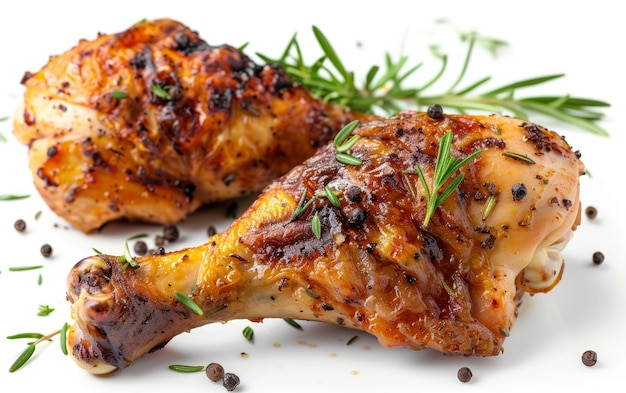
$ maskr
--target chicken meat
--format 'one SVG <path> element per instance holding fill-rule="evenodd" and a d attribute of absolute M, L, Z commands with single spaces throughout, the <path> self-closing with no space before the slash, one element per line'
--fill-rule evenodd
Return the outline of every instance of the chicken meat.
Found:
<path fill-rule="evenodd" d="M 228 229 L 209 238 L 206 244 L 156 255 L 147 255 L 128 260 L 119 256 L 98 254 L 77 262 L 67 276 L 67 293 L 73 320 L 67 335 L 67 346 L 76 363 L 95 374 L 110 374 L 128 366 L 141 357 L 166 345 L 174 336 L 205 324 L 240 319 L 288 318 L 326 322 L 371 333 L 383 347 L 428 348 L 448 354 L 494 356 L 502 353 L 504 342 L 516 320 L 520 294 L 548 292 L 560 281 L 564 263 L 561 253 L 580 221 L 579 181 L 585 170 L 579 156 L 558 133 L 519 119 L 490 115 L 448 115 L 435 119 L 419 112 L 404 112 L 392 118 L 363 122 L 351 133 L 360 139 L 346 152 L 353 160 L 339 160 L 333 142 L 265 188 L 256 200 Z M 425 226 L 428 196 L 423 184 L 432 184 L 441 137 L 450 130 L 452 134 L 450 155 L 458 160 L 480 151 L 458 170 L 462 180 L 435 210 Z M 423 172 L 424 183 L 420 181 L 416 166 Z"/>
<path fill-rule="evenodd" d="M 29 164 L 37 191 L 52 210 L 82 232 L 90 232 L 111 221 L 123 219 L 164 224 L 179 222 L 201 205 L 257 193 L 269 183 L 309 157 L 350 120 L 370 117 L 314 98 L 303 88 L 293 84 L 282 69 L 274 65 L 258 65 L 238 49 L 227 45 L 211 46 L 185 25 L 169 19 L 141 22 L 118 34 L 102 34 L 92 41 L 82 40 L 67 52 L 51 57 L 48 63 L 36 73 L 26 73 L 22 81 L 25 88 L 23 100 L 14 117 L 14 136 L 28 147 Z"/>

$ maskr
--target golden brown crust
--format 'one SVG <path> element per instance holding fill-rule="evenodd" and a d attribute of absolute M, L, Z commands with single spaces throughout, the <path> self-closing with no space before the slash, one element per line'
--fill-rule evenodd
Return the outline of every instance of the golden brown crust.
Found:
<path fill-rule="evenodd" d="M 75 322 L 67 336 L 75 358 L 83 367 L 123 368 L 150 351 L 160 347 L 177 334 L 203 324 L 234 319 L 293 318 L 328 322 L 372 333 L 386 347 L 430 348 L 448 354 L 497 356 L 516 319 L 520 290 L 536 293 L 554 285 L 563 262 L 560 252 L 580 219 L 579 178 L 585 168 L 566 142 L 556 133 L 518 119 L 495 116 L 448 115 L 436 120 L 419 113 L 404 113 L 392 118 L 362 123 L 353 133 L 360 136 L 350 153 L 362 160 L 360 166 L 338 163 L 332 143 L 270 185 L 231 227 L 199 247 L 138 258 L 139 268 L 123 270 L 115 257 L 95 256 L 80 262 L 68 276 L 68 294 Z M 466 177 L 437 210 L 425 226 L 426 198 L 414 168 L 419 165 L 428 181 L 433 177 L 441 137 L 448 129 L 454 133 L 451 155 L 461 158 L 481 149 L 481 153 L 460 170 Z M 190 295 L 206 314 L 194 315 L 176 300 L 175 290 Z M 303 193 L 310 203 L 299 215 L 293 216 Z M 334 206 L 324 192 L 327 186 L 338 196 L 339 206 Z M 514 152 L 532 159 L 533 163 L 509 157 L 505 152 Z M 489 214 L 485 214 L 486 201 L 493 196 L 497 202 Z M 319 238 L 312 228 L 316 216 L 321 221 Z M 515 286 L 517 276 L 525 276 L 523 289 Z M 114 352 L 105 360 L 100 347 Z M 515 192 L 522 184 L 525 193 Z"/>
<path fill-rule="evenodd" d="M 118 34 L 102 35 L 91 41 L 83 40 L 69 51 L 54 57 L 38 72 L 24 75 L 24 106 L 16 113 L 14 132 L 17 139 L 30 147 L 29 157 L 35 183 L 43 198 L 55 212 L 82 231 L 90 231 L 109 221 L 122 218 L 163 223 L 177 222 L 203 204 L 258 192 L 271 181 L 312 155 L 317 148 L 329 141 L 343 124 L 355 117 L 367 117 L 316 100 L 303 88 L 295 86 L 279 67 L 258 65 L 240 51 L 228 45 L 210 46 L 186 26 L 172 20 L 163 19 L 140 23 Z"/>

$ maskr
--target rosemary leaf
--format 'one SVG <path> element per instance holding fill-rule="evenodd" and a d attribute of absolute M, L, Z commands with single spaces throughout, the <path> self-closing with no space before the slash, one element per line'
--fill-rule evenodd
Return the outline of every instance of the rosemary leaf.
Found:
<path fill-rule="evenodd" d="M 43 268 L 43 265 L 33 265 L 29 266 L 13 267 L 9 267 L 9 271 L 17 272 L 18 271 L 25 271 L 38 269 Z"/>
<path fill-rule="evenodd" d="M 513 152 L 506 151 L 502 153 L 502 155 L 528 164 L 535 164 L 535 161 L 528 157 L 528 156 Z"/>
<path fill-rule="evenodd" d="M 168 91 L 170 87 L 171 86 L 166 86 L 162 87 L 158 85 L 153 83 L 151 86 L 151 90 L 153 94 L 162 99 L 168 101 L 172 99 L 172 98 Z"/>
<path fill-rule="evenodd" d="M 204 366 L 194 366 L 184 365 L 175 364 L 167 366 L 169 369 L 177 372 L 184 373 L 191 373 L 198 372 L 204 370 Z"/>
<path fill-rule="evenodd" d="M 343 153 L 337 153 L 336 156 L 336 160 L 341 163 L 346 165 L 350 165 L 357 166 L 361 164 L 362 164 L 362 160 L 359 158 L 349 154 Z"/>
<path fill-rule="evenodd" d="M 483 211 L 482 218 L 483 221 L 487 219 L 496 203 L 496 197 L 495 195 L 491 195 L 488 199 L 486 203 Z"/>
<path fill-rule="evenodd" d="M 67 344 L 67 334 L 68 324 L 66 323 L 65 322 L 60 331 L 60 342 L 61 350 L 64 355 L 68 355 Z"/>
<path fill-rule="evenodd" d="M 252 328 L 250 326 L 246 326 L 243 330 L 242 333 L 245 338 L 249 341 L 252 341 L 254 336 L 254 332 Z"/>
<path fill-rule="evenodd" d="M 114 91 L 109 95 L 113 98 L 118 99 L 123 99 L 128 97 L 128 95 L 126 92 L 122 91 Z"/>
<path fill-rule="evenodd" d="M 331 204 L 336 207 L 340 207 L 341 203 L 338 197 L 334 191 L 329 187 L 325 185 L 324 191 L 325 189 L 325 194 Z"/>
<path fill-rule="evenodd" d="M 31 196 L 27 194 L 22 195 L 10 194 L 0 194 L 0 201 L 7 201 L 18 200 L 28 198 Z"/>
<path fill-rule="evenodd" d="M 35 350 L 35 344 L 28 344 L 26 348 L 18 357 L 14 362 L 9 369 L 9 372 L 14 372 L 18 370 L 25 365 L 27 361 L 31 358 Z"/>
<path fill-rule="evenodd" d="M 317 239 L 321 239 L 321 222 L 318 213 L 316 212 L 313 217 L 311 223 L 312 230 L 314 235 Z"/>
<path fill-rule="evenodd" d="M 39 339 L 43 337 L 44 337 L 44 335 L 40 333 L 28 332 L 26 333 L 22 333 L 9 336 L 5 337 L 8 339 L 17 339 L 26 338 Z"/>
<path fill-rule="evenodd" d="M 175 291 L 175 294 L 178 299 L 187 307 L 192 311 L 198 315 L 202 316 L 204 314 L 202 309 L 190 298 L 186 295 L 178 291 Z"/>
<path fill-rule="evenodd" d="M 283 318 L 284 321 L 293 327 L 297 329 L 302 329 L 302 326 L 294 320 L 290 318 Z"/>

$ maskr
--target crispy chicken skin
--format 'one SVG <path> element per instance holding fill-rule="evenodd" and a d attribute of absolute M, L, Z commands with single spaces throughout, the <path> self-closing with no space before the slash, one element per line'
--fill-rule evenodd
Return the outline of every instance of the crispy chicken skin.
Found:
<path fill-rule="evenodd" d="M 82 40 L 69 51 L 54 57 L 38 72 L 25 74 L 22 82 L 25 87 L 23 103 L 14 116 L 14 135 L 22 143 L 29 146 L 29 163 L 37 190 L 51 209 L 81 231 L 90 232 L 113 220 L 124 219 L 158 223 L 177 223 L 201 205 L 258 192 L 271 181 L 312 155 L 317 148 L 329 141 L 344 124 L 353 119 L 368 117 L 315 99 L 304 89 L 294 85 L 280 67 L 258 65 L 240 51 L 227 45 L 211 46 L 185 26 L 173 20 L 164 19 L 142 22 L 118 34 L 100 35 L 92 41 Z"/>
<path fill-rule="evenodd" d="M 518 294 L 547 292 L 559 281 L 563 267 L 562 249 L 580 221 L 579 178 L 584 172 L 583 164 L 562 137 L 539 126 L 513 118 L 494 116 L 445 115 L 437 121 L 422 113 L 406 112 L 395 117 L 362 123 L 352 132 L 361 136 L 349 153 L 363 160 L 359 166 L 339 163 L 332 143 L 270 185 L 228 229 L 211 237 L 206 244 L 159 255 L 136 257 L 137 267 L 125 266 L 116 255 L 95 255 L 78 262 L 68 274 L 67 293 L 74 321 L 67 334 L 68 347 L 77 363 L 94 374 L 108 374 L 126 367 L 145 354 L 165 346 L 175 335 L 209 323 L 237 319 L 289 318 L 327 322 L 371 333 L 386 347 L 430 348 L 448 354 L 492 356 L 502 353 L 504 341 L 517 317 Z M 428 225 L 424 227 L 425 195 L 414 166 L 419 165 L 429 183 L 432 178 L 440 139 L 447 130 L 453 130 L 452 156 L 462 158 L 477 150 L 483 151 L 461 169 L 465 179 L 434 213 Z M 175 292 L 187 295 L 204 311 L 200 316 L 184 304 Z M 336 194 L 341 205 L 335 206 L 324 191 L 327 186 Z M 321 237 L 316 236 L 311 222 L 321 219 Z M 293 217 L 304 192 L 306 209 Z M 490 210 L 485 208 L 492 196 L 496 202 Z"/>

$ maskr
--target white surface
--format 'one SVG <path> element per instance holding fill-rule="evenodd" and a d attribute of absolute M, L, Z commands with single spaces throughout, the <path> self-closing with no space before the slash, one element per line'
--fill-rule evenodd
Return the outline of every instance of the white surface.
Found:
<path fill-rule="evenodd" d="M 94 38 L 97 32 L 119 32 L 142 18 L 173 17 L 199 31 L 210 44 L 228 43 L 237 46 L 249 41 L 247 53 L 261 52 L 277 57 L 296 30 L 310 61 L 318 56 L 310 26 L 317 25 L 326 34 L 348 67 L 364 73 L 369 64 L 381 64 L 384 51 L 408 53 L 413 62 L 425 62 L 417 77 L 426 82 L 439 65 L 425 50 L 427 45 L 440 42 L 451 56 L 450 79 L 466 53 L 449 28 L 434 25 L 437 18 L 447 18 L 460 28 L 509 41 L 509 45 L 496 60 L 477 48 L 466 83 L 487 75 L 493 75 L 493 86 L 519 79 L 560 72 L 567 73 L 566 78 L 549 84 L 540 92 L 598 98 L 612 103 L 602 124 L 612 135 L 608 138 L 594 136 L 566 125 L 545 121 L 546 125 L 564 134 L 583 159 L 593 177 L 582 178 L 582 205 L 598 207 L 598 217 L 593 222 L 585 218 L 565 252 L 566 268 L 562 281 L 552 292 L 526 300 L 501 356 L 490 358 L 445 357 L 432 351 L 390 350 L 379 347 L 375 339 L 364 334 L 350 346 L 344 345 L 356 332 L 329 325 L 302 323 L 304 330 L 298 331 L 280 320 L 267 320 L 260 325 L 242 321 L 207 326 L 177 337 L 162 350 L 144 358 L 112 378 L 102 379 L 89 375 L 60 352 L 58 338 L 39 347 L 27 366 L 11 374 L 7 370 L 25 346 L 25 340 L 7 340 L 5 336 L 28 331 L 50 333 L 69 320 L 69 305 L 65 298 L 65 277 L 73 263 L 97 250 L 119 254 L 125 237 L 141 232 L 150 233 L 149 243 L 161 228 L 117 223 L 92 236 L 79 233 L 49 211 L 33 189 L 27 165 L 26 149 L 12 138 L 10 121 L 0 122 L 0 132 L 9 142 L 0 142 L 0 194 L 31 194 L 30 199 L 0 203 L 0 297 L 2 306 L 0 328 L 0 392 L 27 388 L 33 391 L 61 387 L 75 391 L 133 393 L 140 389 L 157 393 L 225 391 L 223 387 L 208 380 L 203 373 L 181 374 L 167 370 L 170 364 L 204 365 L 216 361 L 241 377 L 240 392 L 346 391 L 447 391 L 454 389 L 473 391 L 546 391 L 552 387 L 565 392 L 624 385 L 626 270 L 624 259 L 626 213 L 622 205 L 624 131 L 617 116 L 626 110 L 623 45 L 626 29 L 618 2 L 597 0 L 592 3 L 529 1 L 510 3 L 495 1 L 453 1 L 423 2 L 422 7 L 402 1 L 358 2 L 358 6 L 336 1 L 294 2 L 249 1 L 221 2 L 112 1 L 95 3 L 60 1 L 48 2 L 22 1 L 3 6 L 0 40 L 2 58 L 0 77 L 0 117 L 11 115 L 22 91 L 19 82 L 25 70 L 35 71 L 45 63 L 49 55 L 61 53 L 82 38 Z M 182 237 L 175 247 L 199 245 L 205 238 L 206 228 L 210 223 L 226 228 L 222 205 L 212 209 L 203 209 L 180 226 Z M 598 364 L 591 368 L 583 366 L 579 356 L 589 348 L 598 352 Z M 469 384 L 460 384 L 455 375 L 461 366 L 470 366 L 475 376 Z M 44 265 L 42 270 L 10 273 L 9 266 Z M 247 324 L 255 329 L 255 343 L 248 343 L 240 333 Z M 20 217 L 28 222 L 26 234 L 14 231 L 13 222 Z M 46 242 L 55 250 L 52 258 L 43 258 L 38 249 Z M 590 262 L 594 251 L 605 253 L 605 263 L 597 267 Z M 40 303 L 57 309 L 47 317 L 36 316 Z M 44 281 L 37 285 L 39 273 Z"/>

